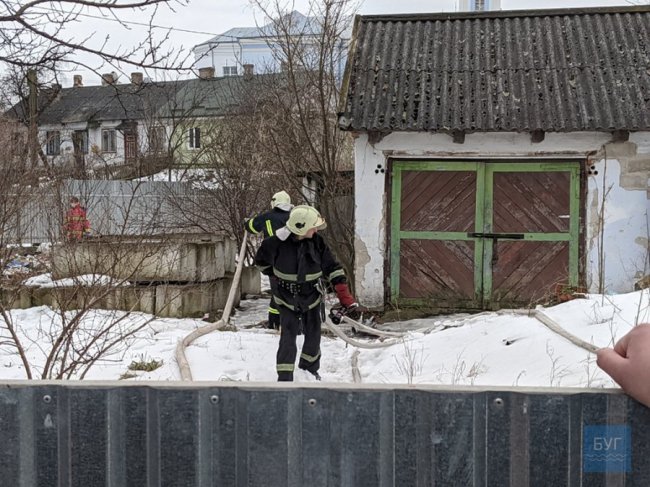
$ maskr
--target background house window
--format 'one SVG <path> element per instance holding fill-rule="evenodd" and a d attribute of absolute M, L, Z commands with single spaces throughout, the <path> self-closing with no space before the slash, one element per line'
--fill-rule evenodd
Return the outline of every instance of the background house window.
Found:
<path fill-rule="evenodd" d="M 194 149 L 198 149 L 201 147 L 200 132 L 200 128 L 196 127 L 189 129 L 189 148 Z"/>
<path fill-rule="evenodd" d="M 84 130 L 83 131 L 79 130 L 73 132 L 72 137 L 74 152 L 82 154 L 88 154 L 88 132 Z"/>
<path fill-rule="evenodd" d="M 161 126 L 150 127 L 148 139 L 149 139 L 149 152 L 156 153 L 165 152 L 167 144 L 166 133 L 165 127 Z"/>
<path fill-rule="evenodd" d="M 236 76 L 237 74 L 237 67 L 235 66 L 224 66 L 223 69 L 223 75 L 226 76 Z"/>
<path fill-rule="evenodd" d="M 60 131 L 46 131 L 46 151 L 47 155 L 60 155 Z"/>
<path fill-rule="evenodd" d="M 102 130 L 102 152 L 116 152 L 116 131 L 112 129 L 110 130 Z"/>

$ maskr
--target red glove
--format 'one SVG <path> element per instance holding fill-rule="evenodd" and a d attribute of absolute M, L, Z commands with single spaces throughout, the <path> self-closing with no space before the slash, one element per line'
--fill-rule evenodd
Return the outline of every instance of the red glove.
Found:
<path fill-rule="evenodd" d="M 334 286 L 334 288 L 340 303 L 343 307 L 347 308 L 355 304 L 356 304 L 354 297 L 352 296 L 350 292 L 347 284 L 343 283 L 339 283 Z"/>

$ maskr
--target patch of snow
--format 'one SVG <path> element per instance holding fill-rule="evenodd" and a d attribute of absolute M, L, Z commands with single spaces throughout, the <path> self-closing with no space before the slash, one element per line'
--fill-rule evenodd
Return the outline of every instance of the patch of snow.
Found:
<path fill-rule="evenodd" d="M 130 284 L 128 281 L 124 281 L 104 275 L 96 274 L 88 274 L 57 280 L 52 279 L 51 272 L 31 277 L 24 281 L 24 285 L 30 287 L 55 288 L 65 287 L 86 286 L 112 286 L 119 285 L 126 286 Z"/>
<path fill-rule="evenodd" d="M 563 338 L 532 317 L 494 312 L 477 315 L 458 314 L 384 324 L 381 328 L 402 329 L 407 333 L 404 339 L 387 348 L 359 350 L 358 361 L 363 382 L 389 384 L 449 384 L 491 386 L 590 387 L 615 387 L 613 381 L 597 367 L 594 356 Z M 200 381 L 272 382 L 276 380 L 275 359 L 280 332 L 254 327 L 256 323 L 267 318 L 268 298 L 242 300 L 231 321 L 238 331 L 214 332 L 197 339 L 186 351 L 194 379 Z M 192 331 L 207 324 L 197 319 L 162 319 L 143 313 L 91 310 L 82 317 L 84 333 L 93 334 L 119 319 L 122 327 L 138 329 L 134 337 L 91 369 L 86 379 L 116 380 L 127 372 L 136 376 L 128 380 L 179 380 L 180 376 L 174 354 L 177 343 Z M 592 295 L 541 310 L 572 334 L 599 347 L 609 346 L 638 323 L 650 320 L 649 290 L 626 294 L 609 296 Z M 43 365 L 48 347 L 48 337 L 60 327 L 64 317 L 69 321 L 76 313 L 72 310 L 62 317 L 59 312 L 46 306 L 22 310 L 12 310 L 10 316 L 24 344 L 29 359 L 37 370 Z M 326 334 L 322 340 L 321 377 L 327 383 L 352 383 L 351 361 L 356 349 Z M 25 373 L 13 346 L 0 346 L 0 376 L 4 379 L 25 379 Z M 163 362 L 160 367 L 150 372 L 128 371 L 129 363 L 142 360 Z M 310 374 L 296 371 L 294 380 L 299 383 L 315 380 Z M 0 334 L 0 342 L 6 343 L 9 337 L 6 330 Z M 299 336 L 297 341 L 299 352 L 304 338 Z M 357 340 L 373 340 L 356 336 Z"/>

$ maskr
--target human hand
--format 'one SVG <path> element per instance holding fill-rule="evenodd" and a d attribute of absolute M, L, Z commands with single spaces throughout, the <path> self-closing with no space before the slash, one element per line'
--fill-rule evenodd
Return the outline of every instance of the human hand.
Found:
<path fill-rule="evenodd" d="M 621 386 L 624 391 L 635 399 L 650 408 L 650 323 L 638 325 L 620 339 L 615 345 L 613 349 L 604 348 L 597 351 L 597 365 L 608 374 Z"/>

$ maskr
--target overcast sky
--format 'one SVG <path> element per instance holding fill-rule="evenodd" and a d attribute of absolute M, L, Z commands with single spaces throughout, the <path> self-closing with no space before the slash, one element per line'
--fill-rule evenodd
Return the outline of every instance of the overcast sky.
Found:
<path fill-rule="evenodd" d="M 155 25 L 171 28 L 172 30 L 157 29 L 158 34 L 169 33 L 168 48 L 184 49 L 187 54 L 191 47 L 234 27 L 254 26 L 264 20 L 259 12 L 254 11 L 248 0 L 190 0 L 187 6 L 175 6 L 175 13 L 166 8 L 159 9 L 154 21 Z M 108 46 L 115 48 L 119 46 L 126 47 L 141 39 L 146 28 L 138 25 L 128 24 L 128 30 L 112 19 L 103 20 L 89 17 L 79 17 L 82 21 L 70 27 L 69 32 L 78 39 L 90 38 L 86 42 L 90 45 L 103 41 L 108 35 Z M 457 0 L 365 0 L 361 5 L 359 14 L 414 13 L 452 11 L 456 10 Z M 547 0 L 543 2 L 528 0 L 501 0 L 501 10 L 626 5 L 637 3 L 649 3 L 645 0 Z M 82 69 L 70 66 L 69 72 L 61 79 L 63 86 L 69 86 L 74 72 L 83 73 L 85 85 L 100 83 L 98 76 Z M 122 15 L 123 20 L 138 22 L 147 22 L 149 17 L 140 12 Z M 295 0 L 294 5 L 296 10 L 307 13 L 309 0 Z M 82 58 L 85 62 L 98 64 L 86 58 Z M 135 68 L 125 67 L 124 71 L 131 71 Z M 96 16 L 96 12 L 83 11 Z M 103 72 L 107 70 L 94 65 Z M 147 73 L 151 76 L 158 77 L 151 73 Z"/>

